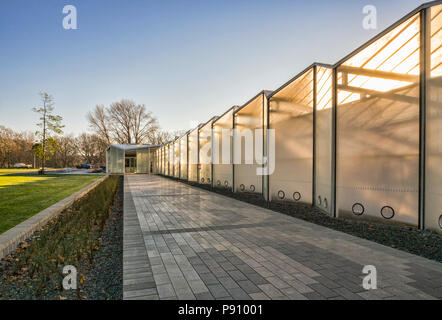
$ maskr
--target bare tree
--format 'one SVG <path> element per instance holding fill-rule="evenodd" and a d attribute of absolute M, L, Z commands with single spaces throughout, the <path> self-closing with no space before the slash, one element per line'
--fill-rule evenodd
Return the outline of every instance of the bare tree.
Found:
<path fill-rule="evenodd" d="M 14 163 L 24 163 L 28 164 L 32 163 L 33 157 L 32 147 L 34 142 L 34 135 L 29 132 L 15 132 L 10 129 L 0 125 L 0 168 L 12 167 Z"/>
<path fill-rule="evenodd" d="M 69 166 L 73 166 L 75 161 L 78 157 L 77 156 L 77 151 L 75 138 L 71 135 L 67 135 L 61 137 L 57 139 L 58 144 L 58 148 L 57 152 L 59 161 L 56 166 L 62 167 L 64 168 Z"/>
<path fill-rule="evenodd" d="M 133 101 L 124 99 L 120 101 L 112 103 L 107 109 L 100 105 L 96 106 L 93 112 L 88 113 L 87 118 L 92 129 L 96 134 L 102 137 L 109 144 L 113 143 L 126 144 L 133 144 L 152 143 L 152 139 L 159 128 L 157 120 L 150 111 L 147 111 L 145 105 L 137 104 Z"/>
<path fill-rule="evenodd" d="M 166 131 L 162 131 L 158 130 L 151 136 L 150 140 L 153 145 L 158 145 L 166 143 L 172 140 L 177 137 L 179 137 L 185 133 L 186 132 L 185 130 L 173 131 L 172 132 Z"/>
<path fill-rule="evenodd" d="M 156 118 L 151 115 L 153 114 L 149 111 L 146 111 L 145 105 L 137 105 L 133 107 L 132 129 L 134 141 L 135 144 L 139 144 L 148 139 L 154 132 L 158 131 L 159 127 Z"/>
<path fill-rule="evenodd" d="M 95 147 L 91 138 L 93 136 L 86 133 L 82 133 L 77 139 L 77 144 L 76 142 L 77 149 L 82 159 L 87 163 L 92 163 L 93 161 L 94 156 L 95 152 Z"/>
<path fill-rule="evenodd" d="M 91 129 L 104 139 L 109 146 L 112 143 L 111 134 L 111 125 L 107 114 L 105 109 L 103 105 L 97 105 L 93 112 L 89 112 L 87 116 Z"/>
<path fill-rule="evenodd" d="M 13 138 L 14 132 L 10 129 L 3 126 L 0 126 L 0 167 L 9 167 L 10 165 L 10 157 L 11 153 L 15 147 L 15 142 L 14 144 Z"/>
<path fill-rule="evenodd" d="M 112 129 L 114 135 L 114 139 L 121 144 L 131 144 L 133 139 L 132 140 L 133 113 L 132 109 L 135 105 L 132 101 L 128 100 L 122 100 L 119 102 L 115 102 L 110 105 L 108 109 L 109 117 Z"/>
<path fill-rule="evenodd" d="M 80 157 L 83 162 L 96 165 L 105 163 L 105 152 L 107 145 L 106 141 L 96 134 L 91 134 L 83 133 L 77 137 L 76 142 L 76 147 Z"/>

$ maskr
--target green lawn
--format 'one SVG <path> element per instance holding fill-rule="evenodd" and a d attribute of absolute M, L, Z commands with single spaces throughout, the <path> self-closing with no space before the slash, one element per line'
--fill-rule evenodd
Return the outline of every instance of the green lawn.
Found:
<path fill-rule="evenodd" d="M 29 174 L 34 170 L 0 169 L 0 234 L 15 226 L 44 209 L 63 199 L 79 190 L 102 177 L 102 175 L 47 175 L 41 176 Z"/>

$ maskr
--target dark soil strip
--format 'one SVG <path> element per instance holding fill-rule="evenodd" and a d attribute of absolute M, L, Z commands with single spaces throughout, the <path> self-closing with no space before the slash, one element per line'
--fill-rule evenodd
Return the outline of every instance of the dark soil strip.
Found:
<path fill-rule="evenodd" d="M 360 221 L 338 218 L 333 218 L 325 214 L 320 210 L 310 205 L 302 204 L 286 201 L 274 201 L 268 202 L 263 199 L 262 195 L 249 193 L 234 193 L 229 189 L 217 188 L 213 188 L 209 185 L 203 185 L 191 182 L 179 180 L 171 177 L 163 176 L 163 177 L 177 181 L 239 200 L 291 216 L 326 227 L 362 238 L 384 245 L 440 262 L 442 262 L 442 235 L 428 230 L 419 230 L 413 227 L 394 225 L 389 225 L 376 222 Z"/>
<path fill-rule="evenodd" d="M 19 299 L 66 300 L 87 299 L 92 300 L 115 299 L 122 299 L 123 229 L 123 177 L 111 177 L 91 192 L 85 198 L 80 200 L 71 208 L 47 224 L 30 239 L 21 245 L 20 248 L 0 262 L 0 299 Z M 73 264 L 78 270 L 77 282 L 78 286 L 77 290 L 63 290 L 60 285 L 63 277 L 61 265 Z M 50 250 L 38 250 L 40 243 L 45 241 L 47 247 L 60 251 L 60 246 L 69 246 L 69 241 L 77 246 L 72 246 L 62 254 L 57 256 L 51 255 Z M 37 271 L 30 271 L 38 265 Z M 56 258 L 66 262 L 61 264 Z M 92 221 L 88 226 L 87 221 Z M 44 286 L 40 286 L 43 280 Z M 37 291 L 37 287 L 43 287 Z"/>

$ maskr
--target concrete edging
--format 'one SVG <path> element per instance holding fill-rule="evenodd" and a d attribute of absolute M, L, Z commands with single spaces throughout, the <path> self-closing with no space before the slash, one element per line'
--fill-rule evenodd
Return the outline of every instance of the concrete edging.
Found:
<path fill-rule="evenodd" d="M 60 214 L 64 210 L 73 204 L 78 199 L 84 196 L 100 184 L 110 176 L 106 175 L 98 180 L 60 201 L 34 215 L 31 217 L 0 235 L 0 259 L 6 256 L 15 250 L 20 243 L 31 237 L 33 233 L 50 220 Z"/>

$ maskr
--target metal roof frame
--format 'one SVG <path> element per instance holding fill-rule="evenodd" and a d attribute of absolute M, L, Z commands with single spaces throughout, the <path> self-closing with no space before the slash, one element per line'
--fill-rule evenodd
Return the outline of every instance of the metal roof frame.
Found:
<path fill-rule="evenodd" d="M 362 51 L 373 43 L 378 40 L 398 26 L 407 20 L 421 11 L 428 8 L 438 5 L 442 4 L 442 0 L 438 0 L 425 3 L 416 8 L 404 16 L 382 31 L 353 51 L 345 56 L 333 65 L 334 68 L 336 68 L 343 64 L 346 61 L 355 55 Z"/>

